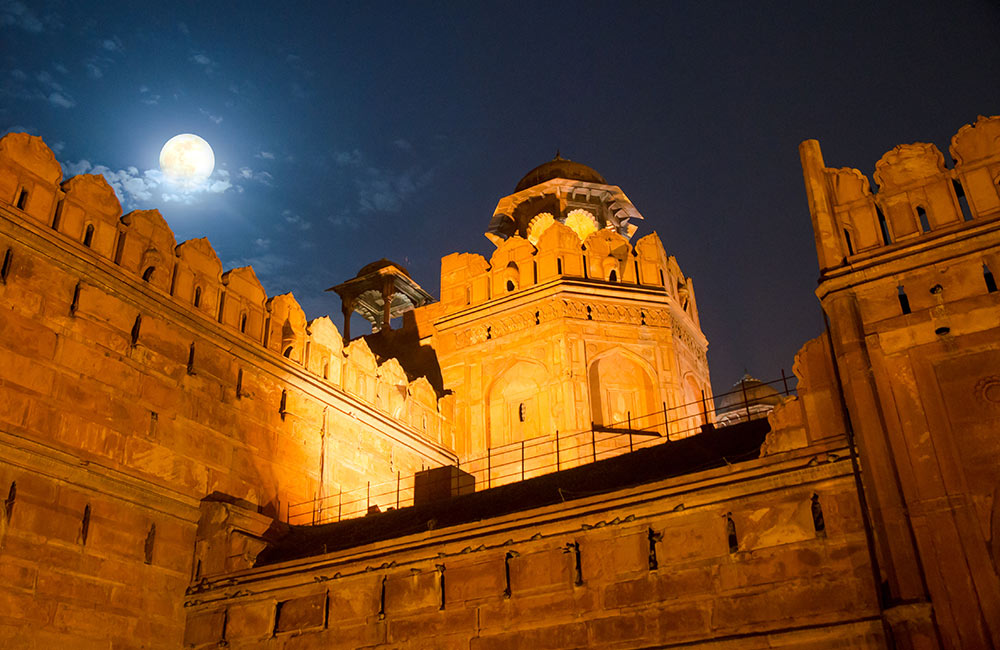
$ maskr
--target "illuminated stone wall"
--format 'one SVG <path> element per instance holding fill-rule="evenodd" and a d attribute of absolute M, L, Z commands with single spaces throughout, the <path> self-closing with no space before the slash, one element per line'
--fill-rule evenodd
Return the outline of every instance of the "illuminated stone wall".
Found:
<path fill-rule="evenodd" d="M 485 481 L 487 452 L 500 454 L 496 462 L 509 464 L 507 456 L 518 455 L 521 441 L 532 441 L 538 468 L 556 465 L 555 441 L 542 443 L 538 439 L 565 436 L 559 458 L 560 468 L 593 454 L 589 438 L 592 423 L 679 437 L 695 434 L 705 422 L 712 422 L 712 394 L 707 361 L 707 342 L 700 327 L 692 280 L 684 275 L 675 259 L 668 256 L 655 232 L 633 243 L 611 225 L 599 229 L 592 212 L 604 215 L 628 202 L 615 186 L 554 179 L 502 199 L 494 222 L 504 220 L 501 208 L 516 215 L 529 209 L 555 211 L 519 215 L 526 224 L 526 236 L 487 234 L 498 246 L 488 261 L 477 254 L 452 254 L 442 259 L 441 302 L 417 309 L 414 319 L 421 335 L 435 347 L 445 387 L 454 392 L 455 427 L 466 435 L 455 442 L 465 467 Z M 599 451 L 628 450 L 627 436 L 604 436 Z M 641 218 L 628 203 L 630 219 Z"/>
<path fill-rule="evenodd" d="M 391 481 L 429 466 L 454 463 L 454 455 L 439 443 L 450 427 L 425 379 L 409 382 L 393 362 L 380 365 L 362 340 L 343 348 L 340 333 L 326 317 L 309 322 L 291 294 L 267 298 L 250 267 L 225 271 L 208 242 L 196 239 L 179 244 L 157 211 L 137 211 L 123 216 L 113 192 L 101 176 L 79 176 L 63 181 L 61 168 L 40 138 L 11 133 L 0 140 L 0 484 L 7 499 L 0 520 L 0 647 L 107 647 L 107 639 L 129 646 L 178 648 L 183 631 L 182 594 L 199 569 L 194 558 L 200 499 L 217 492 L 274 518 L 285 519 L 289 504 Z"/>
<path fill-rule="evenodd" d="M 823 445 L 484 521 L 417 533 L 306 559 L 241 571 L 200 584 L 189 594 L 187 647 L 276 648 L 464 648 L 468 649 L 701 647 L 706 648 L 884 648 L 869 557 L 850 460 L 842 439 Z"/>
<path fill-rule="evenodd" d="M 876 163 L 874 177 L 880 189 L 873 193 L 866 176 L 856 169 L 827 169 L 816 141 L 803 142 L 801 152 L 822 275 L 817 293 L 830 322 L 834 355 L 860 454 L 875 531 L 887 620 L 900 647 L 1000 648 L 1000 358 L 1000 293 L 995 280 L 1000 273 L 1000 117 L 980 117 L 975 124 L 963 126 L 951 140 L 952 169 L 934 144 L 919 143 L 897 146 Z"/>

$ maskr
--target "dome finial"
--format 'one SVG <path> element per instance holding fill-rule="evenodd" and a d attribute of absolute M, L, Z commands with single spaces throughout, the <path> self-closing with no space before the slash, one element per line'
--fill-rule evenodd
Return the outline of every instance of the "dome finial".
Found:
<path fill-rule="evenodd" d="M 561 155 L 560 149 L 557 146 L 557 150 L 555 156 L 552 160 L 566 160 Z"/>

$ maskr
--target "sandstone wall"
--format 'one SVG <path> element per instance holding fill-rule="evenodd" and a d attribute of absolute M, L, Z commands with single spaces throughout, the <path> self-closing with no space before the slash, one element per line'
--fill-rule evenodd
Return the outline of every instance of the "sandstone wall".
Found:
<path fill-rule="evenodd" d="M 656 234 L 647 235 L 634 245 L 615 231 L 575 228 L 542 214 L 534 220 L 529 238 L 514 235 L 500 242 L 489 261 L 476 254 L 453 254 L 442 259 L 442 301 L 417 310 L 414 320 L 424 337 L 434 344 L 445 386 L 454 391 L 455 424 L 467 435 L 455 443 L 464 463 L 485 478 L 487 453 L 529 440 L 555 469 L 555 442 L 538 439 L 569 434 L 560 462 L 592 455 L 591 445 L 578 434 L 590 431 L 591 423 L 632 428 L 676 436 L 689 435 L 712 417 L 702 406 L 712 403 L 705 340 L 698 321 L 692 282 L 682 274 L 675 259 L 667 256 Z M 627 451 L 628 439 L 620 436 L 600 442 Z"/>
<path fill-rule="evenodd" d="M 1000 299 L 995 276 L 1000 266 L 1000 115 L 963 126 L 951 140 L 952 168 L 946 167 L 943 154 L 931 143 L 900 144 L 877 161 L 874 176 L 880 191 L 872 194 L 867 178 L 856 169 L 827 169 L 816 141 L 805 141 L 800 148 L 822 272 L 817 294 L 829 319 L 834 362 L 857 443 L 875 533 L 887 617 L 898 645 L 952 648 L 1000 647 L 1000 557 L 997 533 L 1000 520 L 1000 443 Z"/>
<path fill-rule="evenodd" d="M 191 591 L 188 602 L 187 647 L 208 648 L 224 643 L 233 648 L 580 648 L 702 647 L 707 648 L 884 648 L 871 568 L 850 463 L 842 444 L 830 443 L 782 455 L 481 522 L 421 533 L 303 560 L 232 573 L 224 580 L 208 581 Z"/>
<path fill-rule="evenodd" d="M 178 244 L 157 211 L 136 211 L 122 217 L 117 198 L 101 176 L 82 176 L 62 182 L 62 170 L 40 138 L 11 133 L 0 140 L 0 483 L 8 498 L 0 520 L 1 597 L 0 644 L 6 647 L 109 647 L 177 647 L 181 638 L 180 597 L 199 567 L 192 561 L 199 500 L 215 492 L 231 496 L 272 517 L 287 518 L 290 504 L 411 475 L 422 468 L 455 462 L 453 454 L 439 442 L 449 427 L 424 379 L 409 383 L 392 364 L 379 365 L 362 340 L 342 349 L 341 337 L 327 317 L 308 322 L 291 294 L 268 299 L 250 268 L 225 272 L 210 245 L 201 239 Z"/>

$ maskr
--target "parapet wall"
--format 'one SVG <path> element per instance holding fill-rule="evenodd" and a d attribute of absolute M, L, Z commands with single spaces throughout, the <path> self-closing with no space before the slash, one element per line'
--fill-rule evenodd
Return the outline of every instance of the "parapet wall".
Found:
<path fill-rule="evenodd" d="M 692 280 L 684 275 L 674 257 L 667 255 L 657 234 L 651 233 L 638 240 L 633 247 L 627 238 L 609 229 L 584 228 L 568 220 L 565 224 L 554 220 L 550 214 L 538 215 L 532 223 L 545 222 L 531 230 L 534 234 L 528 238 L 512 236 L 500 242 L 488 262 L 482 255 L 471 253 L 454 253 L 442 259 L 441 284 L 441 303 L 443 309 L 453 311 L 464 306 L 475 306 L 524 288 L 545 283 L 560 277 L 591 279 L 665 289 L 691 321 L 696 329 L 700 328 Z"/>
<path fill-rule="evenodd" d="M 817 140 L 807 140 L 799 146 L 816 236 L 816 242 L 821 270 L 835 268 L 917 240 L 955 230 L 967 222 L 988 220 L 1000 216 L 1000 149 L 996 146 L 1000 135 L 1000 116 L 980 117 L 975 124 L 963 126 L 951 139 L 950 153 L 956 164 L 950 169 L 946 167 L 943 155 L 934 144 L 918 143 L 897 146 L 876 162 L 874 178 L 880 190 L 873 194 L 868 178 L 855 168 L 834 169 L 825 167 Z"/>
<path fill-rule="evenodd" d="M 700 647 L 707 648 L 883 648 L 884 644 L 873 577 L 849 457 L 840 440 L 795 453 L 753 461 L 450 528 L 435 529 L 430 521 L 425 531 L 285 563 L 236 571 L 193 587 L 188 596 L 187 648 L 463 648 L 467 649 Z"/>
<path fill-rule="evenodd" d="M 225 271 L 208 242 L 200 238 L 179 244 L 156 210 L 124 214 L 112 190 L 101 176 L 81 176 L 62 181 L 62 170 L 40 138 L 12 133 L 0 140 L 0 482 L 9 498 L 0 518 L 0 543 L 6 568 L 0 589 L 6 615 L 0 647 L 22 647 L 91 647 L 109 642 L 170 648 L 179 647 L 183 625 L 180 604 L 185 586 L 201 571 L 192 558 L 199 501 L 214 492 L 245 503 L 269 517 L 283 519 L 290 504 L 412 475 L 425 467 L 453 463 L 450 426 L 425 378 L 410 381 L 393 360 L 380 364 L 362 339 L 345 347 L 335 326 L 325 317 L 308 322 L 291 294 L 268 298 L 250 267 Z"/>

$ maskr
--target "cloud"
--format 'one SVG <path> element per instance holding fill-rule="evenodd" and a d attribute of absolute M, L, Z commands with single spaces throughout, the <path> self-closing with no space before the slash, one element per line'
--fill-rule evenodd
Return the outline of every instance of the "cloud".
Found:
<path fill-rule="evenodd" d="M 178 29 L 182 34 L 186 35 L 190 35 L 190 30 L 186 23 L 180 21 L 177 25 Z"/>
<path fill-rule="evenodd" d="M 254 156 L 261 159 L 271 160 L 275 160 L 275 154 L 271 152 L 262 150 Z"/>
<path fill-rule="evenodd" d="M 358 149 L 348 152 L 340 151 L 334 152 L 334 162 L 340 166 L 345 166 L 356 167 L 361 165 L 363 161 L 362 153 Z"/>
<path fill-rule="evenodd" d="M 204 193 L 217 194 L 224 193 L 232 187 L 228 171 L 218 168 L 210 179 L 198 186 L 186 188 L 178 187 L 168 181 L 159 169 L 149 169 L 142 171 L 133 166 L 115 170 L 103 165 L 94 165 L 86 159 L 78 161 L 70 161 L 63 164 L 63 169 L 67 177 L 82 174 L 101 174 L 115 191 L 123 206 L 130 209 L 146 204 L 160 202 L 175 202 L 185 204 L 194 204 L 199 195 Z"/>
<path fill-rule="evenodd" d="M 76 101 L 60 92 L 53 92 L 49 94 L 48 99 L 49 103 L 55 106 L 65 108 L 71 108 L 76 105 Z"/>
<path fill-rule="evenodd" d="M 303 231 L 309 230 L 312 226 L 312 224 L 304 219 L 299 215 L 288 209 L 282 210 L 282 216 L 285 222 Z"/>
<path fill-rule="evenodd" d="M 155 94 L 151 92 L 148 86 L 144 85 L 139 87 L 140 100 L 141 102 L 148 105 L 157 105 L 161 96 L 159 94 Z"/>
<path fill-rule="evenodd" d="M 243 179 L 256 181 L 262 184 L 270 186 L 273 180 L 273 176 L 269 173 L 265 171 L 254 171 L 253 169 L 244 166 L 239 169 L 239 177 Z"/>
<path fill-rule="evenodd" d="M 11 26 L 16 27 L 31 33 L 41 33 L 44 29 L 44 24 L 26 5 L 21 2 L 13 1 L 0 1 L 0 26 Z"/>
<path fill-rule="evenodd" d="M 205 54 L 200 52 L 194 52 L 188 60 L 200 66 L 204 69 L 205 73 L 211 76 L 216 72 L 218 65 L 215 61 Z"/>
<path fill-rule="evenodd" d="M 88 61 L 85 65 L 88 75 L 95 79 L 103 78 L 103 69 L 96 64 L 96 63 L 92 61 Z"/>
<path fill-rule="evenodd" d="M 53 76 L 49 71 L 40 71 L 32 77 L 20 69 L 12 69 L 0 86 L 0 96 L 6 96 L 24 100 L 40 100 L 61 108 L 70 108 L 76 105 L 75 100 Z"/>
<path fill-rule="evenodd" d="M 122 42 L 120 38 L 116 36 L 111 37 L 113 38 L 105 39 L 101 42 L 101 47 L 105 50 L 111 52 L 123 52 L 124 50 Z"/>
<path fill-rule="evenodd" d="M 199 112 L 205 116 L 210 120 L 216 124 L 220 124 L 223 120 L 222 116 L 215 115 L 211 113 L 207 110 L 203 108 L 199 108 Z"/>
<path fill-rule="evenodd" d="M 413 150 L 413 145 L 408 141 L 404 139 L 397 139 L 393 141 L 393 145 L 399 150 L 409 152 Z"/>
<path fill-rule="evenodd" d="M 351 215 L 344 214 L 340 215 L 336 215 L 328 217 L 327 221 L 332 225 L 339 228 L 344 228 L 352 230 L 356 230 L 360 228 L 361 224 L 360 220 L 356 217 Z"/>
<path fill-rule="evenodd" d="M 378 212 L 398 212 L 408 198 L 428 184 L 433 176 L 433 171 L 414 168 L 401 171 L 390 170 L 367 164 L 364 156 L 358 149 L 351 151 L 337 151 L 333 153 L 334 162 L 339 166 L 355 170 L 354 183 L 358 191 L 358 207 L 361 213 Z"/>

